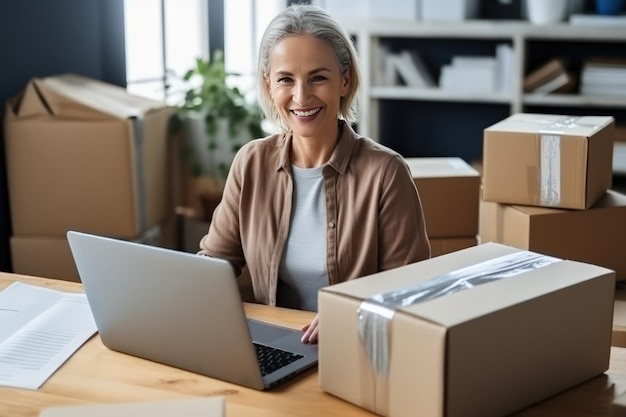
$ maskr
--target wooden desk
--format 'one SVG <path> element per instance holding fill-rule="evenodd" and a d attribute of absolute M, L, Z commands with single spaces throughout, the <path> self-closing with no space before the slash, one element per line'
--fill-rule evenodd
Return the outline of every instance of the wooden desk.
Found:
<path fill-rule="evenodd" d="M 36 417 L 43 408 L 62 405 L 165 400 L 193 396 L 225 396 L 228 417 L 335 416 L 350 417 L 375 415 L 324 392 L 319 388 L 317 372 L 312 370 L 286 385 L 267 392 L 257 391 L 112 351 L 104 347 L 97 334 L 82 347 L 37 391 L 0 387 L 0 417 Z M 611 363 L 609 371 L 570 390 L 517 413 L 517 417 L 610 416 L 613 398 L 626 392 L 626 349 L 614 347 L 611 352 Z M 251 317 L 286 326 L 298 328 L 311 320 L 313 313 L 274 308 L 246 303 L 246 312 Z M 0 291 L 15 280 L 67 291 L 81 291 L 81 285 L 76 283 L 0 273 Z"/>

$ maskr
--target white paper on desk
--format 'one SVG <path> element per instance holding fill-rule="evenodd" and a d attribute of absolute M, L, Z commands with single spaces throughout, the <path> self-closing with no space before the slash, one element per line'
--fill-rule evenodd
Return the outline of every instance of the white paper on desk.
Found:
<path fill-rule="evenodd" d="M 28 389 L 37 389 L 87 340 L 97 331 L 87 299 L 84 294 L 64 292 L 19 282 L 15 282 L 0 293 L 0 385 Z"/>

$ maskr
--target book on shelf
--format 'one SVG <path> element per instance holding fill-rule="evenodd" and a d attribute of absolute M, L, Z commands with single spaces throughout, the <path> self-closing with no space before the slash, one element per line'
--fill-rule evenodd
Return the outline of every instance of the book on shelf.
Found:
<path fill-rule="evenodd" d="M 622 76 L 626 73 L 626 58 L 610 57 L 591 57 L 583 60 L 583 71 L 597 71 L 607 75 L 611 75 L 612 74 Z"/>
<path fill-rule="evenodd" d="M 552 58 L 525 76 L 523 82 L 524 92 L 544 94 L 557 92 L 561 93 L 573 91 L 576 87 L 577 82 L 577 78 L 573 72 L 568 70 L 566 62 L 560 58 Z"/>
<path fill-rule="evenodd" d="M 513 56 L 514 57 L 513 49 L 511 45 L 507 43 L 501 43 L 496 46 L 497 90 L 504 93 L 509 93 L 512 89 Z"/>
<path fill-rule="evenodd" d="M 464 67 L 450 64 L 442 67 L 439 84 L 442 90 L 458 92 L 483 93 L 494 93 L 497 89 L 497 83 L 495 74 L 492 68 L 477 66 L 470 66 Z"/>
<path fill-rule="evenodd" d="M 451 63 L 442 67 L 440 75 L 439 83 L 442 90 L 460 92 L 483 93 L 492 93 L 498 91 L 498 79 L 496 58 L 491 56 L 473 56 L 460 55 L 452 57 Z"/>
<path fill-rule="evenodd" d="M 592 57 L 583 61 L 581 72 L 581 94 L 617 97 L 622 97 L 626 96 L 626 59 L 622 58 L 606 57 Z"/>
<path fill-rule="evenodd" d="M 426 88 L 436 86 L 433 78 L 421 57 L 417 52 L 404 50 L 399 53 L 394 61 L 398 73 L 402 79 L 408 86 L 413 87 Z"/>
<path fill-rule="evenodd" d="M 604 96 L 608 97 L 621 98 L 626 97 L 626 86 L 617 86 L 597 84 L 588 84 L 581 84 L 580 91 L 581 95 L 598 96 Z"/>
<path fill-rule="evenodd" d="M 571 26 L 581 26 L 602 27 L 606 28 L 611 27 L 622 28 L 626 28 L 626 14 L 610 15 L 605 15 L 586 13 L 575 13 L 570 15 L 569 22 Z"/>
<path fill-rule="evenodd" d="M 433 77 L 422 58 L 416 51 L 411 51 L 405 50 L 398 53 L 394 53 L 383 47 L 380 48 L 380 60 L 381 64 L 380 69 L 379 84 L 385 86 L 390 86 L 405 85 L 410 87 L 425 88 L 436 87 Z"/>

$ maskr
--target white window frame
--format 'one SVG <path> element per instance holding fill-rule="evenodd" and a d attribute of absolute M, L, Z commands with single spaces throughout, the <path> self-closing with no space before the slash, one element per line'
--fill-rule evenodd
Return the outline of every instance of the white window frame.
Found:
<path fill-rule="evenodd" d="M 209 56 L 209 0 L 125 0 L 127 90 L 131 93 L 163 101 L 173 106 L 180 103 L 185 86 L 181 82 L 185 72 L 194 66 L 196 57 L 206 58 Z M 239 89 L 256 97 L 256 66 L 258 49 L 263 31 L 273 16 L 286 6 L 287 0 L 224 0 L 224 48 L 227 71 L 242 75 L 236 79 Z"/>

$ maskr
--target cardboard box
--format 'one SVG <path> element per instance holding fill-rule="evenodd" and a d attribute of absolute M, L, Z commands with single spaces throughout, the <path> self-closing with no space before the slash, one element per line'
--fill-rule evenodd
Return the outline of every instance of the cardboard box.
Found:
<path fill-rule="evenodd" d="M 16 236 L 10 236 L 10 245 L 13 273 L 78 282 L 81 282 L 67 240 L 65 236 Z M 162 247 L 161 236 L 161 231 L 159 226 L 155 226 L 133 241 Z"/>
<path fill-rule="evenodd" d="M 426 222 L 426 228 L 429 238 L 454 237 L 465 237 L 478 235 L 478 215 L 480 196 L 480 173 L 462 159 L 455 157 L 425 158 L 405 158 L 419 192 Z"/>
<path fill-rule="evenodd" d="M 157 101 L 128 95 L 123 88 L 76 75 L 66 74 L 52 77 L 31 80 L 21 94 L 7 101 L 5 116 L 6 161 L 13 234 L 23 236 L 29 235 L 62 236 L 71 229 L 127 239 L 136 237 L 149 228 L 162 222 L 166 216 L 169 180 L 167 166 L 167 125 L 174 110 Z"/>
<path fill-rule="evenodd" d="M 324 391 L 379 414 L 392 417 L 419 416 L 461 417 L 474 416 L 487 417 L 508 415 L 607 371 L 609 364 L 615 282 L 614 272 L 598 266 L 566 260 L 558 261 L 536 254 L 499 244 L 488 243 L 373 275 L 323 288 L 319 293 L 320 339 L 319 384 Z M 480 276 L 490 270 L 504 272 L 500 265 L 508 265 L 511 272 L 526 256 L 527 269 L 522 268 L 509 277 L 495 280 L 494 275 Z M 399 302 L 419 293 L 433 298 L 415 304 L 415 298 L 404 307 L 398 307 Z M 437 297 L 438 291 L 451 285 L 449 280 L 455 280 L 462 285 L 451 287 L 460 290 Z"/>
<path fill-rule="evenodd" d="M 431 256 L 433 257 L 442 255 L 477 245 L 478 241 L 477 236 L 471 237 L 445 238 L 429 238 L 431 249 Z"/>
<path fill-rule="evenodd" d="M 531 206 L 509 205 L 483 201 L 481 205 L 480 241 L 484 243 L 491 241 L 519 248 L 538 252 L 562 258 L 600 265 L 615 271 L 617 280 L 626 280 L 626 256 L 620 248 L 626 247 L 626 195 L 609 189 L 602 198 L 588 210 L 566 210 Z"/>
<path fill-rule="evenodd" d="M 64 280 L 76 282 L 81 282 L 66 238 L 54 236 L 50 237 L 16 236 L 10 236 L 10 244 L 13 272 L 19 274 Z"/>
<path fill-rule="evenodd" d="M 517 113 L 485 129 L 483 147 L 483 199 L 495 202 L 560 208 L 589 209 L 612 185 L 612 159 L 615 122 L 612 116 L 571 116 Z"/>

